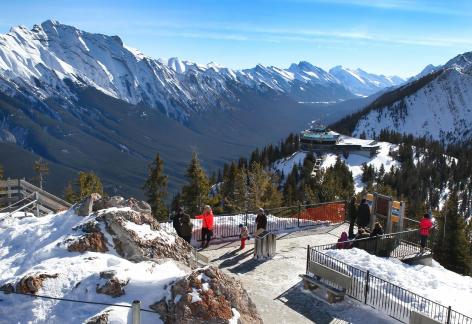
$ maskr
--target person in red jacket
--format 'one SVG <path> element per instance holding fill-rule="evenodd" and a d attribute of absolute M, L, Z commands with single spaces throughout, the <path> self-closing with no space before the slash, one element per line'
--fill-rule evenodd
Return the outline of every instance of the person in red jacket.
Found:
<path fill-rule="evenodd" d="M 206 205 L 203 210 L 203 214 L 195 216 L 196 219 L 202 219 L 202 244 L 201 248 L 205 248 L 209 246 L 209 243 L 213 235 L 213 231 L 214 217 L 211 207 L 208 205 Z"/>
<path fill-rule="evenodd" d="M 423 219 L 421 220 L 419 225 L 420 229 L 419 231 L 421 243 L 421 253 L 423 252 L 425 247 L 426 247 L 427 241 L 429 235 L 429 231 L 433 225 L 433 224 L 430 218 L 430 214 L 426 213 L 425 212 Z"/>

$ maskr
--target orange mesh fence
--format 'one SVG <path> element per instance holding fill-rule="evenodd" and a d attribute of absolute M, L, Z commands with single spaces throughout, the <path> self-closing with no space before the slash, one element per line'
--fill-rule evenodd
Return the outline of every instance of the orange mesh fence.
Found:
<path fill-rule="evenodd" d="M 342 202 L 335 202 L 331 203 L 322 204 L 317 206 L 307 208 L 299 213 L 296 214 L 292 217 L 303 219 L 315 221 L 328 221 L 332 223 L 339 223 L 345 221 L 345 204 Z"/>

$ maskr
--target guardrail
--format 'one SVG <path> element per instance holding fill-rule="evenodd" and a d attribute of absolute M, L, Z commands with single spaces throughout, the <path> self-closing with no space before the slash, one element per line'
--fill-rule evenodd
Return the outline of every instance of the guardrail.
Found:
<path fill-rule="evenodd" d="M 265 210 L 267 217 L 267 225 L 266 230 L 272 232 L 278 232 L 331 223 L 341 223 L 345 221 L 345 201 L 326 202 L 325 203 L 284 207 Z M 224 215 L 215 215 L 214 219 L 213 238 L 217 239 L 234 238 L 238 238 L 240 233 L 239 224 L 247 226 L 250 234 L 256 233 L 256 222 L 257 212 L 248 212 Z M 192 239 L 200 241 L 202 237 L 201 230 L 202 220 L 192 219 L 193 229 Z M 173 230 L 172 222 L 160 222 L 161 226 L 168 230 Z"/>
<path fill-rule="evenodd" d="M 442 323 L 453 324 L 472 324 L 472 318 L 454 310 L 451 306 L 447 307 L 392 283 L 386 280 L 373 275 L 369 272 L 355 267 L 334 258 L 323 253 L 324 246 L 307 247 L 307 265 L 306 274 L 309 274 L 308 266 L 310 261 L 319 263 L 331 269 L 352 277 L 351 286 L 346 290 L 347 295 L 363 303 L 381 311 L 395 319 L 405 323 L 409 323 L 411 312 L 418 312 Z M 327 281 L 328 284 L 337 287 L 336 282 L 331 282 Z"/>
<path fill-rule="evenodd" d="M 22 179 L 9 179 L 7 180 L 0 180 L 0 200 L 6 201 L 8 205 L 6 208 L 12 209 L 19 204 L 19 202 L 24 200 L 33 195 L 34 195 L 37 205 L 36 215 L 41 212 L 45 214 L 53 212 L 56 212 L 70 208 L 71 204 L 64 200 L 38 187 L 37 187 Z"/>
<path fill-rule="evenodd" d="M 385 234 L 383 235 L 334 243 L 312 247 L 318 251 L 330 249 L 342 249 L 357 248 L 362 249 L 371 254 L 381 257 L 391 257 L 403 260 L 417 256 L 421 251 L 419 230 L 415 229 L 396 233 Z M 427 245 L 421 254 L 427 255 L 432 255 L 432 244 L 433 240 L 430 238 L 427 243 Z"/>

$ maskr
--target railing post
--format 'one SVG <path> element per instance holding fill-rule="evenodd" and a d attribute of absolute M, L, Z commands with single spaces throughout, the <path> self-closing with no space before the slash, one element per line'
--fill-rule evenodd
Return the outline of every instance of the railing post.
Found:
<path fill-rule="evenodd" d="M 245 226 L 248 226 L 248 211 L 246 208 L 245 215 Z"/>
<path fill-rule="evenodd" d="M 300 221 L 301 209 L 301 205 L 299 202 L 298 208 L 297 223 L 297 227 L 300 227 Z"/>
<path fill-rule="evenodd" d="M 451 316 L 451 312 L 452 308 L 453 307 L 449 306 L 447 312 L 447 319 L 446 324 L 450 324 Z"/>
<path fill-rule="evenodd" d="M 140 324 L 140 306 L 141 304 L 139 300 L 134 300 L 132 303 L 132 324 Z"/>
<path fill-rule="evenodd" d="M 366 280 L 365 284 L 364 293 L 364 303 L 367 304 L 367 300 L 369 288 L 370 272 L 371 271 L 367 270 L 366 275 L 365 282 Z"/>
<path fill-rule="evenodd" d="M 34 216 L 38 217 L 40 216 L 39 209 L 39 196 L 38 192 L 35 192 L 35 197 L 34 197 L 36 201 L 35 206 L 35 213 L 36 215 Z"/>
<path fill-rule="evenodd" d="M 310 245 L 308 245 L 307 248 L 307 255 L 306 270 L 306 274 L 308 274 L 308 266 L 310 258 Z"/>

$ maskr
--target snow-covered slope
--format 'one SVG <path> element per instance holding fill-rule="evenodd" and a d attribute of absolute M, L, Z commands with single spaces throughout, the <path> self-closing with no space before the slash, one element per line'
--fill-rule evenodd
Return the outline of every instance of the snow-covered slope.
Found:
<path fill-rule="evenodd" d="M 398 86 L 405 82 L 401 77 L 395 76 L 387 77 L 389 76 L 371 74 L 359 69 L 354 70 L 340 66 L 337 66 L 329 70 L 329 73 L 336 78 L 349 90 L 353 93 L 360 96 L 368 96 L 386 88 Z"/>
<path fill-rule="evenodd" d="M 327 250 L 327 254 L 352 266 L 365 270 L 369 270 L 371 274 L 397 285 L 419 295 L 439 303 L 445 306 L 451 306 L 454 310 L 462 313 L 468 316 L 472 316 L 472 308 L 470 304 L 470 298 L 472 295 L 472 277 L 461 275 L 446 269 L 433 260 L 433 266 L 413 265 L 415 266 L 408 265 L 394 258 L 389 259 L 377 257 L 359 249 L 351 249 L 347 250 Z M 405 298 L 402 302 L 407 303 L 413 302 Z M 370 289 L 375 289 L 378 287 L 374 286 Z"/>
<path fill-rule="evenodd" d="M 44 280 L 38 294 L 60 298 L 127 305 L 134 300 L 141 300 L 145 309 L 169 294 L 165 286 L 178 277 L 185 275 L 185 271 L 174 261 L 169 260 L 160 264 L 150 261 L 134 263 L 120 257 L 112 246 L 107 247 L 111 250 L 107 253 L 93 252 L 80 253 L 67 251 L 67 243 L 78 238 L 81 233 L 70 230 L 93 220 L 96 216 L 78 217 L 71 211 L 39 218 L 35 217 L 0 219 L 0 285 L 8 283 L 17 282 L 24 277 L 41 273 L 56 276 Z M 81 323 L 98 314 L 109 311 L 109 320 L 119 323 L 126 323 L 129 316 L 129 308 L 66 302 L 43 299 L 34 299 L 28 296 L 10 294 L 2 296 L 0 311 L 0 323 Z M 103 285 L 106 281 L 98 275 L 103 271 L 114 272 L 117 279 L 126 283 L 126 294 L 116 297 L 96 293 L 97 285 Z M 154 323 L 161 321 L 156 313 L 143 313 L 142 323 Z M 137 233 L 147 225 L 135 225 Z M 154 231 L 154 235 L 169 235 L 161 231 Z M 108 236 L 108 242 L 113 241 Z"/>
<path fill-rule="evenodd" d="M 352 135 L 357 136 L 364 133 L 369 137 L 374 137 L 383 129 L 420 136 L 424 136 L 449 143 L 457 143 L 470 139 L 472 135 L 472 73 L 470 61 L 472 53 L 466 53 L 448 62 L 442 70 L 429 74 L 421 79 L 411 82 L 407 85 L 382 96 L 373 104 L 371 109 L 367 108 L 365 114 L 358 120 Z"/>

